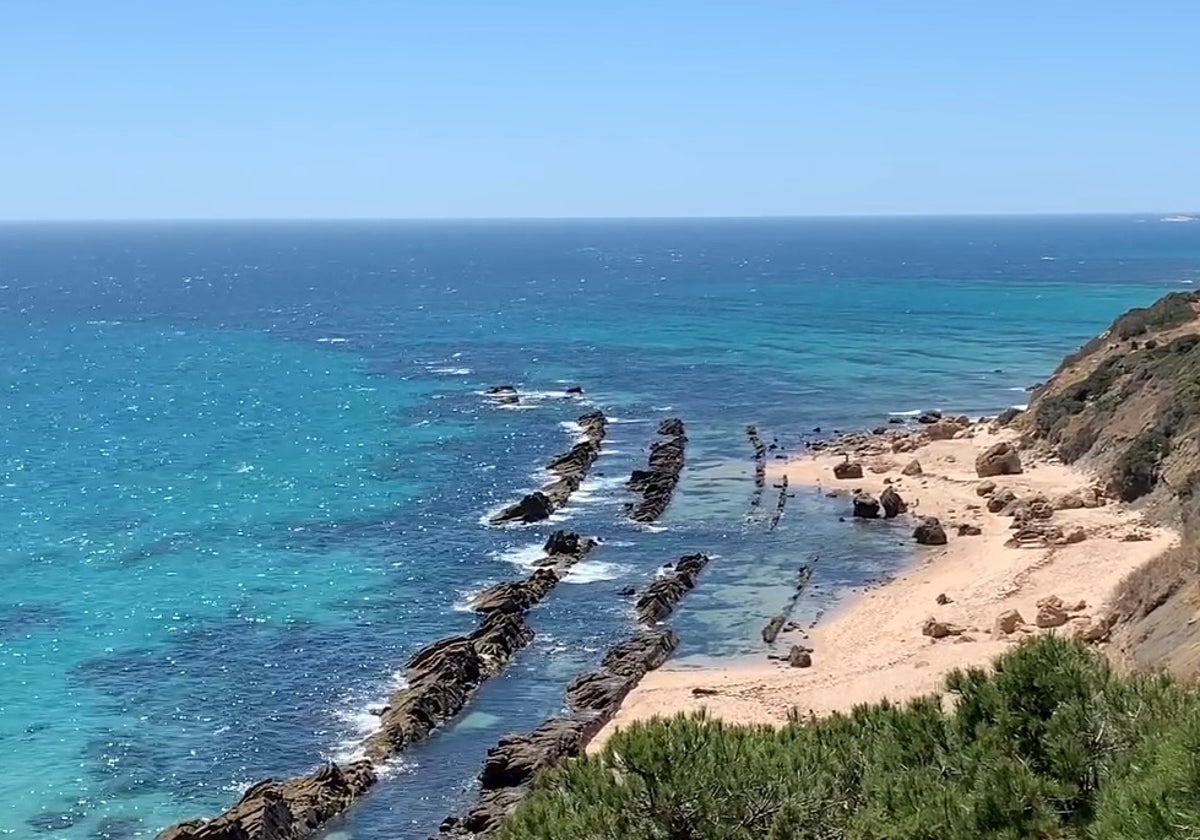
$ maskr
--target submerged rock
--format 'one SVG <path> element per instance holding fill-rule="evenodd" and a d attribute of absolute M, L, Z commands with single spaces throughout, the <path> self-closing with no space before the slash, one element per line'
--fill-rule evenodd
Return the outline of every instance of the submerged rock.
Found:
<path fill-rule="evenodd" d="M 866 493 L 856 493 L 852 499 L 852 512 L 854 517 L 861 518 L 873 519 L 878 517 L 880 509 L 880 502 L 870 495 Z"/>

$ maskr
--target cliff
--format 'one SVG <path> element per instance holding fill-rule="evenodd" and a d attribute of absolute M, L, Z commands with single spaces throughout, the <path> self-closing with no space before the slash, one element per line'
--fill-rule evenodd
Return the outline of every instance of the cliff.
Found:
<path fill-rule="evenodd" d="M 1081 463 L 1105 477 L 1110 495 L 1144 506 L 1147 516 L 1181 528 L 1182 544 L 1125 580 L 1115 606 L 1118 622 L 1113 648 L 1132 664 L 1154 668 L 1162 667 L 1188 677 L 1200 672 L 1200 623 L 1194 621 L 1200 607 L 1200 416 L 1200 293 L 1171 293 L 1150 306 L 1125 312 L 1104 332 L 1065 359 L 1053 376 L 1035 391 L 1028 409 L 1013 421 L 1029 445 L 1050 451 L 1067 463 Z"/>

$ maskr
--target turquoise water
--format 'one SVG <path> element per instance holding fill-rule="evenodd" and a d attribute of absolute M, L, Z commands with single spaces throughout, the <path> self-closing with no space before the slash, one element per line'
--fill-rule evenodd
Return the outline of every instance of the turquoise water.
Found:
<path fill-rule="evenodd" d="M 839 503 L 800 489 L 774 532 L 747 515 L 753 486 L 746 422 L 793 450 L 812 430 L 877 425 L 890 413 L 929 407 L 981 415 L 1026 401 L 1024 389 L 1120 312 L 1200 280 L 1200 226 L 1124 218 L 1086 219 L 0 226 L 0 573 L 0 836 L 145 838 L 172 821 L 219 811 L 252 779 L 303 771 L 323 757 L 350 755 L 371 720 L 365 707 L 386 694 L 407 655 L 428 641 L 473 625 L 462 604 L 471 591 L 518 574 L 550 527 L 564 525 L 599 535 L 606 543 L 531 616 L 538 638 L 452 725 L 404 757 L 381 786 L 334 828 L 351 839 L 423 837 L 462 799 L 486 747 L 504 732 L 527 727 L 561 707 L 563 685 L 629 627 L 620 586 L 645 583 L 662 563 L 697 549 L 719 555 L 674 618 L 684 657 L 762 652 L 757 630 L 783 603 L 797 565 L 819 556 L 813 591 L 797 617 L 809 621 L 846 589 L 900 567 L 908 557 L 904 532 L 838 522 Z M 558 523 L 504 531 L 480 524 L 487 511 L 538 484 L 537 467 L 572 441 L 567 421 L 594 405 L 617 418 L 592 478 Z M 687 470 L 661 530 L 638 528 L 622 520 L 623 478 L 644 459 L 654 422 L 679 414 L 691 437 Z M 480 391 L 510 381 L 541 395 L 517 411 L 490 406 Z M 586 402 L 563 399 L 565 385 L 581 384 Z"/>

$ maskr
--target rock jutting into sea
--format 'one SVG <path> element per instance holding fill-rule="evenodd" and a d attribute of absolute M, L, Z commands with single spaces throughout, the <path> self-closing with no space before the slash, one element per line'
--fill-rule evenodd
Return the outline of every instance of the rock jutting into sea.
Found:
<path fill-rule="evenodd" d="M 372 760 L 383 761 L 415 742 L 423 739 L 439 724 L 462 709 L 470 696 L 485 680 L 499 672 L 516 651 L 528 644 L 534 635 L 524 622 L 526 611 L 541 600 L 566 572 L 594 547 L 596 541 L 560 531 L 551 536 L 546 543 L 547 556 L 539 563 L 540 567 L 523 580 L 500 584 L 482 593 L 474 600 L 473 609 L 484 614 L 480 626 L 470 634 L 439 640 L 417 652 L 407 663 L 404 674 L 406 687 L 393 693 L 380 715 L 380 729 L 365 740 L 365 753 Z"/>
<path fill-rule="evenodd" d="M 251 786 L 233 807 L 211 820 L 193 820 L 174 825 L 157 835 L 156 840 L 300 840 L 313 834 L 321 826 L 341 813 L 378 781 L 371 762 L 362 760 L 345 765 L 329 763 L 307 775 L 282 781 L 268 779 Z"/>
<path fill-rule="evenodd" d="M 557 509 L 563 506 L 584 481 L 589 471 L 599 456 L 602 442 L 606 433 L 607 420 L 601 411 L 595 410 L 582 415 L 576 420 L 581 430 L 581 438 L 569 450 L 551 459 L 545 467 L 554 477 L 539 490 L 530 493 L 490 518 L 492 524 L 532 523 L 546 519 Z"/>
<path fill-rule="evenodd" d="M 686 555 L 676 564 L 671 574 L 657 579 L 648 585 L 635 604 L 635 610 L 641 623 L 649 625 L 660 621 L 669 615 L 683 595 L 695 586 L 697 577 L 711 559 L 705 554 Z"/>
<path fill-rule="evenodd" d="M 640 628 L 635 635 L 611 647 L 597 668 L 579 676 L 566 688 L 567 717 L 549 719 L 527 734 L 503 737 L 488 753 L 478 778 L 480 791 L 476 802 L 463 813 L 446 818 L 433 840 L 454 840 L 482 836 L 494 832 L 530 791 L 537 774 L 572 757 L 582 755 L 589 742 L 614 716 L 625 698 L 649 672 L 661 666 L 679 644 L 676 635 L 666 627 Z M 709 560 L 706 554 L 685 555 L 676 565 L 674 574 L 653 583 L 639 602 L 639 621 L 646 623 L 667 617 L 683 594 L 695 586 L 695 577 Z M 643 613 L 643 601 L 649 610 Z"/>
<path fill-rule="evenodd" d="M 163 831 L 155 840 L 301 840 L 317 832 L 325 823 L 339 814 L 377 781 L 373 766 L 387 760 L 412 743 L 424 739 L 435 727 L 459 712 L 482 683 L 502 669 L 515 652 L 527 645 L 534 633 L 525 623 L 525 613 L 542 599 L 564 575 L 596 545 L 596 540 L 558 530 L 547 539 L 544 558 L 526 579 L 496 585 L 475 597 L 472 607 L 484 615 L 478 627 L 468 635 L 445 638 L 424 647 L 411 657 L 404 670 L 406 687 L 393 693 L 380 715 L 380 729 L 363 742 L 366 759 L 342 766 L 330 763 L 309 775 L 280 782 L 268 779 L 253 785 L 234 806 L 213 819 L 182 822 Z"/>
<path fill-rule="evenodd" d="M 651 444 L 647 470 L 634 470 L 628 483 L 630 489 L 642 495 L 642 501 L 630 505 L 629 519 L 645 523 L 654 522 L 664 513 L 670 502 L 682 470 L 687 439 L 682 420 L 674 418 L 662 421 L 657 431 L 660 438 Z"/>

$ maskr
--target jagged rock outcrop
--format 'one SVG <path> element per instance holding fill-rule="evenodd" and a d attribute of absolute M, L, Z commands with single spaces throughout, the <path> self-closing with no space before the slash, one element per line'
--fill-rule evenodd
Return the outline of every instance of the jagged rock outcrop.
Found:
<path fill-rule="evenodd" d="M 250 787 L 234 806 L 213 819 L 188 821 L 170 827 L 158 834 L 156 840 L 298 840 L 312 836 L 323 825 L 343 811 L 374 784 L 377 778 L 370 761 L 359 761 L 342 766 L 331 762 L 307 775 L 282 781 L 265 780 Z"/>
<path fill-rule="evenodd" d="M 646 523 L 653 522 L 660 518 L 669 505 L 683 467 L 687 439 L 682 421 L 676 417 L 662 422 L 658 429 L 659 439 L 651 444 L 647 470 L 634 470 L 628 484 L 629 489 L 642 495 L 641 501 L 629 506 L 629 517 L 634 521 Z"/>
<path fill-rule="evenodd" d="M 695 586 L 697 577 L 711 559 L 705 554 L 694 554 L 682 557 L 669 574 L 654 581 L 648 585 L 635 604 L 635 611 L 640 622 L 644 624 L 654 624 L 669 615 L 683 595 Z"/>
<path fill-rule="evenodd" d="M 416 653 L 408 662 L 404 671 L 406 686 L 392 694 L 387 705 L 380 714 L 380 728 L 365 741 L 366 755 L 373 760 L 382 761 L 425 737 L 438 725 L 461 710 L 469 698 L 485 680 L 499 672 L 515 652 L 525 646 L 534 635 L 525 623 L 525 612 L 541 600 L 568 570 L 594 547 L 596 541 L 559 531 L 552 535 L 545 545 L 547 565 L 537 569 L 524 580 L 500 584 L 482 592 L 473 602 L 473 609 L 484 614 L 479 627 L 469 635 L 452 637 L 434 642 Z"/>
<path fill-rule="evenodd" d="M 678 645 L 678 640 L 668 628 L 655 628 L 641 632 L 611 649 L 598 668 L 577 678 L 567 689 L 568 717 L 548 719 L 528 734 L 504 737 L 489 750 L 479 775 L 480 793 L 476 802 L 462 813 L 447 818 L 440 827 L 437 838 L 466 838 L 489 834 L 496 829 L 528 793 L 538 773 L 582 753 L 588 743 L 612 717 L 625 697 L 649 671 L 659 667 Z"/>
<path fill-rule="evenodd" d="M 754 449 L 755 471 L 755 492 L 751 502 L 751 507 L 756 507 L 760 504 L 762 492 L 765 486 L 767 445 L 761 437 L 755 425 L 749 425 L 746 429 L 748 439 Z"/>
<path fill-rule="evenodd" d="M 855 493 L 851 500 L 852 504 L 852 515 L 857 518 L 873 519 L 878 517 L 880 508 L 880 502 L 872 496 L 864 492 Z"/>
<path fill-rule="evenodd" d="M 919 476 L 923 474 L 923 469 L 920 461 L 915 459 L 908 463 L 901 471 L 903 476 Z"/>
<path fill-rule="evenodd" d="M 1021 474 L 1023 470 L 1019 454 L 1015 446 L 1007 442 L 1000 442 L 993 445 L 979 455 L 976 460 L 975 465 L 977 475 L 981 477 L 989 477 L 1003 475 Z"/>
<path fill-rule="evenodd" d="M 785 474 L 781 479 L 781 483 L 777 486 L 779 490 L 776 506 L 767 522 L 767 530 L 774 530 L 778 525 L 782 517 L 787 500 L 789 498 L 788 487 L 789 483 L 788 478 Z"/>
<path fill-rule="evenodd" d="M 492 524 L 500 525 L 537 522 L 547 519 L 557 509 L 563 506 L 583 482 L 594 463 L 598 459 L 606 432 L 607 421 L 603 413 L 595 409 L 582 415 L 576 421 L 581 431 L 580 439 L 568 451 L 556 456 L 549 461 L 545 468 L 554 477 L 539 490 L 528 494 L 490 518 Z"/>
<path fill-rule="evenodd" d="M 880 496 L 879 503 L 883 510 L 884 518 L 889 519 L 894 518 L 903 513 L 907 512 L 907 505 L 897 491 L 891 486 L 886 486 Z"/>

